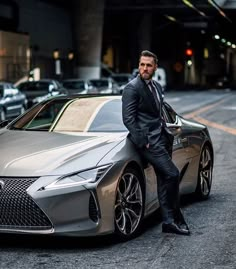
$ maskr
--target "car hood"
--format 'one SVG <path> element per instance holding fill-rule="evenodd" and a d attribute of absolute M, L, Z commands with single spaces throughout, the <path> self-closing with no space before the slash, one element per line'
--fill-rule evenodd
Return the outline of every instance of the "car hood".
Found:
<path fill-rule="evenodd" d="M 0 176 L 29 176 L 62 175 L 75 172 L 92 167 L 96 166 L 103 157 L 122 140 L 126 137 L 126 133 L 120 134 L 103 134 L 89 135 L 83 134 L 77 135 L 47 132 L 29 131 L 22 131 L 6 130 L 0 132 L 0 149 L 1 153 L 0 162 Z"/>

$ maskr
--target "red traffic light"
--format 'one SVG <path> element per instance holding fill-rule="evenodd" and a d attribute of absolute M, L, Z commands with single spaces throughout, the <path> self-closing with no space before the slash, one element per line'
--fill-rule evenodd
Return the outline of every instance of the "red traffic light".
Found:
<path fill-rule="evenodd" d="M 185 54 L 188 56 L 192 56 L 193 54 L 193 50 L 189 48 L 185 50 Z"/>

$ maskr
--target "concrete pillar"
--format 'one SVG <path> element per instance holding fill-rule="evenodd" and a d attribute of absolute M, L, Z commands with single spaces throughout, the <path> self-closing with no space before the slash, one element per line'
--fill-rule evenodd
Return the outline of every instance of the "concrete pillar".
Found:
<path fill-rule="evenodd" d="M 75 54 L 77 59 L 75 69 L 75 77 L 90 79 L 88 78 L 99 78 L 101 73 L 101 59 L 103 28 L 104 6 L 104 0 L 74 0 L 74 22 L 73 29 L 74 27 L 75 45 Z"/>
<path fill-rule="evenodd" d="M 130 21 L 127 27 L 129 27 L 129 34 L 128 38 L 129 42 L 129 48 L 130 62 L 131 73 L 133 68 L 138 68 L 138 64 L 140 52 L 143 50 L 151 50 L 152 36 L 152 16 L 150 12 L 146 13 L 142 15 L 138 14 L 131 14 L 130 17 Z"/>
<path fill-rule="evenodd" d="M 139 45 L 140 51 L 145 50 L 151 50 L 152 34 L 152 14 L 148 12 L 144 14 L 140 21 L 140 23 L 138 31 L 138 35 Z"/>

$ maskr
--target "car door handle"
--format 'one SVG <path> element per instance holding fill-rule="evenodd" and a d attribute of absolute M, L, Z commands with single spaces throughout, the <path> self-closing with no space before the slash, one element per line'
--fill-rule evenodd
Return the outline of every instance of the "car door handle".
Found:
<path fill-rule="evenodd" d="M 187 138 L 183 138 L 179 140 L 181 141 L 179 142 L 184 143 L 188 141 L 188 139 Z"/>

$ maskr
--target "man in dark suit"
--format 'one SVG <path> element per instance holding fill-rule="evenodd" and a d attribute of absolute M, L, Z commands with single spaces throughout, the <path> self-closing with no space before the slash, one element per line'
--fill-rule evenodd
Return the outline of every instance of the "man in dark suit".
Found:
<path fill-rule="evenodd" d="M 122 100 L 122 109 L 123 121 L 129 132 L 128 138 L 132 141 L 139 151 L 142 157 L 152 165 L 156 173 L 158 186 L 158 195 L 163 218 L 162 231 L 168 233 L 174 233 L 186 235 L 191 234 L 179 208 L 179 171 L 172 161 L 171 157 L 173 141 L 173 134 L 168 130 L 162 116 L 163 95 L 161 85 L 152 79 L 157 67 L 157 58 L 155 54 L 146 50 L 141 52 L 139 60 L 139 75 L 127 84 L 123 91 Z"/>

